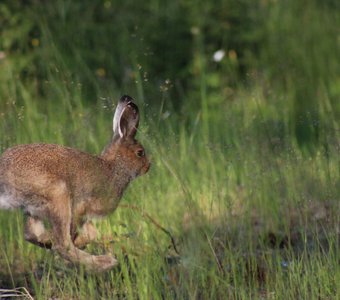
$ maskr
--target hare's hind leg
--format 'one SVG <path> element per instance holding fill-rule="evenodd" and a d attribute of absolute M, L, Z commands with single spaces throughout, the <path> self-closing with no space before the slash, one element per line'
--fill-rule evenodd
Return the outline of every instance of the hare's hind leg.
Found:
<path fill-rule="evenodd" d="M 32 243 L 41 247 L 49 249 L 52 247 L 51 234 L 51 233 L 46 230 L 44 225 L 42 221 L 38 218 L 27 215 L 26 217 L 26 221 L 24 229 L 24 234 L 25 240 L 26 240 Z"/>
<path fill-rule="evenodd" d="M 54 206 L 52 211 L 50 213 L 50 219 L 53 230 L 53 249 L 59 253 L 64 258 L 72 263 L 81 264 L 91 271 L 106 271 L 118 264 L 117 260 L 110 256 L 106 255 L 95 256 L 90 254 L 75 247 L 71 237 L 71 209 L 70 205 L 71 201 L 66 193 L 62 195 L 59 194 L 59 198 L 53 201 Z"/>

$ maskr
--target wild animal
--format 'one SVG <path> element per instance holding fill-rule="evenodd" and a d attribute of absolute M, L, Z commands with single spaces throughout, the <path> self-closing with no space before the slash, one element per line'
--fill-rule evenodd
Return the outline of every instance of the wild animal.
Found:
<path fill-rule="evenodd" d="M 130 182 L 137 177 L 148 172 L 150 164 L 143 147 L 135 138 L 139 123 L 139 109 L 130 96 L 122 96 L 118 103 L 113 119 L 113 138 L 100 155 L 93 155 L 76 149 L 54 144 L 38 144 L 20 145 L 7 149 L 0 158 L 0 209 L 22 209 L 25 214 L 24 236 L 27 241 L 45 248 L 50 248 L 58 253 L 65 259 L 75 264 L 84 265 L 87 269 L 98 272 L 108 270 L 118 264 L 117 260 L 109 255 L 92 255 L 80 249 L 98 236 L 90 218 L 106 216 L 116 209 L 123 194 Z M 50 224 L 51 230 L 45 227 L 44 222 Z"/>

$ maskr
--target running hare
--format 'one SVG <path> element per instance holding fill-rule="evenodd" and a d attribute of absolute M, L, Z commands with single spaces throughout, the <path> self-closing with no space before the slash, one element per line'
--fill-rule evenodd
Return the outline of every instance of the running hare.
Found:
<path fill-rule="evenodd" d="M 75 149 L 53 144 L 36 144 L 16 146 L 5 151 L 0 159 L 0 209 L 7 209 L 21 208 L 26 212 L 25 239 L 42 247 L 54 249 L 64 258 L 74 263 L 84 265 L 88 270 L 103 271 L 110 269 L 118 263 L 116 259 L 108 255 L 95 256 L 79 249 L 95 237 L 96 233 L 89 219 L 96 216 L 103 216 L 113 212 L 116 208 L 128 184 L 135 178 L 146 173 L 150 166 L 149 160 L 145 155 L 144 148 L 135 140 L 139 119 L 138 108 L 131 97 L 123 96 L 120 100 L 116 109 L 113 120 L 113 139 L 98 157 Z M 44 229 L 44 220 L 50 222 L 51 230 Z"/>

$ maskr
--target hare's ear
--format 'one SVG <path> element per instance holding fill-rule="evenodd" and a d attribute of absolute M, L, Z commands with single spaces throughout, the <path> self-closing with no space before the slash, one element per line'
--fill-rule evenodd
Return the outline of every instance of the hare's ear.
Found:
<path fill-rule="evenodd" d="M 128 96 L 122 96 L 118 104 L 114 115 L 113 122 L 113 132 L 114 138 L 117 137 L 121 138 L 132 137 L 132 139 L 135 135 L 139 124 L 139 111 L 137 105 L 134 103 L 132 98 Z"/>

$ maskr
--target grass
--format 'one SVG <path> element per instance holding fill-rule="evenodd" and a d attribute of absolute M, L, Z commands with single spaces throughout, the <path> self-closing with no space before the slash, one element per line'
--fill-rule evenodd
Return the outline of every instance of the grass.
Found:
<path fill-rule="evenodd" d="M 0 293 L 28 293 L 36 299 L 280 299 L 340 299 L 339 237 L 340 229 L 339 146 L 340 142 L 339 111 L 338 40 L 334 38 L 339 19 L 331 1 L 324 7 L 315 2 L 302 11 L 296 1 L 262 1 L 253 6 L 246 1 L 240 2 L 247 10 L 245 14 L 218 8 L 222 5 L 234 7 L 237 0 L 212 5 L 204 1 L 192 9 L 189 2 L 170 2 L 165 10 L 159 1 L 150 1 L 145 13 L 151 12 L 150 18 L 130 12 L 136 1 L 127 1 L 127 6 L 120 6 L 113 1 L 88 1 L 91 5 L 78 28 L 73 17 L 85 7 L 62 0 L 59 4 L 29 5 L 13 18 L 4 3 L 0 9 L 8 20 L 0 53 L 0 153 L 10 146 L 23 143 L 44 142 L 61 144 L 99 154 L 111 137 L 113 108 L 119 96 L 125 92 L 136 98 L 142 117 L 138 137 L 152 159 L 152 167 L 149 173 L 132 183 L 115 213 L 95 223 L 101 234 L 99 241 L 88 246 L 87 251 L 94 253 L 113 253 L 121 263 L 117 268 L 104 274 L 90 274 L 62 260 L 58 255 L 25 242 L 23 236 L 23 217 L 21 212 L 0 211 Z M 163 40 L 154 33 L 155 20 L 175 37 Z M 220 46 L 228 51 L 221 63 L 212 63 L 211 54 Z M 178 41 L 183 50 L 172 57 L 168 41 Z M 170 232 L 176 242 L 177 254 L 168 235 L 152 222 L 146 214 Z M 193 42 L 190 47 L 180 41 L 191 29 Z M 238 70 L 246 64 L 248 59 L 249 67 L 246 82 Z M 202 11 L 217 17 L 202 19 Z M 162 55 L 143 55 L 157 49 Z M 225 39 L 219 41 L 222 28 L 226 32 Z M 254 58 L 251 51 L 258 48 L 259 57 Z M 169 74 L 179 74 L 180 79 L 168 78 Z M 257 38 L 258 43 L 253 47 L 252 41 Z M 145 49 L 148 44 L 157 48 Z M 110 26 L 112 18 L 117 26 Z M 309 43 L 313 51 L 307 52 Z M 288 36 L 288 43 L 281 43 Z M 190 11 L 188 17 L 182 11 Z M 225 16 L 228 22 L 220 22 Z M 112 56 L 106 52 L 112 48 Z"/>
<path fill-rule="evenodd" d="M 0 288 L 26 287 L 35 298 L 104 298 L 201 298 L 206 299 L 226 297 L 234 299 L 256 298 L 275 299 L 317 298 L 322 299 L 334 299 L 338 297 L 339 267 L 339 159 L 337 146 L 329 143 L 326 153 L 321 146 L 313 155 L 304 153 L 286 133 L 278 139 L 276 126 L 286 126 L 274 123 L 281 107 L 268 103 L 258 91 L 241 91 L 236 101 L 220 109 L 220 118 L 210 119 L 206 125 L 200 115 L 183 125 L 172 112 L 166 120 L 142 107 L 144 117 L 139 137 L 152 157 L 153 163 L 151 172 L 133 183 L 122 200 L 122 204 L 138 206 L 171 232 L 177 243 L 179 254 L 173 249 L 170 239 L 140 212 L 125 206 L 117 209 L 116 213 L 96 223 L 103 236 L 98 243 L 90 246 L 88 250 L 94 253 L 110 252 L 117 256 L 121 264 L 117 269 L 105 274 L 87 274 L 81 269 L 68 266 L 57 255 L 29 244 L 23 240 L 21 212 L 0 212 L 1 267 Z M 98 154 L 110 137 L 112 110 L 102 105 L 83 106 L 76 88 L 70 89 L 60 82 L 54 82 L 66 97 L 59 102 L 48 100 L 41 107 L 20 83 L 15 83 L 16 97 L 12 102 L 1 103 L 3 113 L 0 124 L 3 134 L 1 144 L 3 149 L 14 144 L 40 141 L 62 143 Z M 247 100 L 248 96 L 253 97 L 252 101 Z"/>

